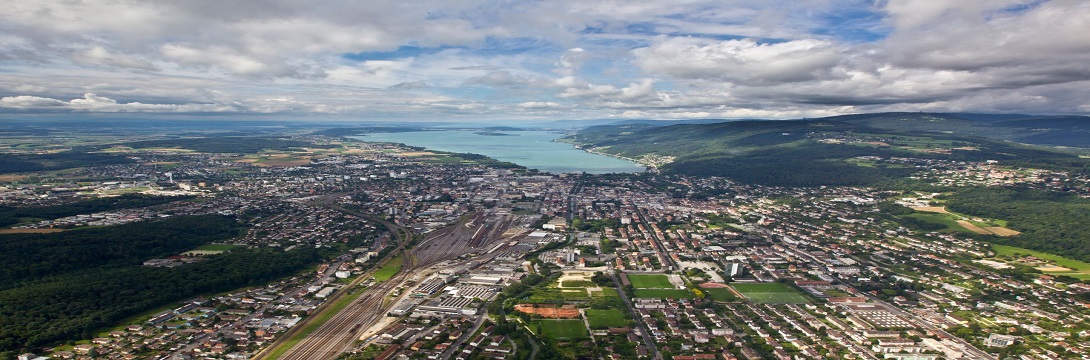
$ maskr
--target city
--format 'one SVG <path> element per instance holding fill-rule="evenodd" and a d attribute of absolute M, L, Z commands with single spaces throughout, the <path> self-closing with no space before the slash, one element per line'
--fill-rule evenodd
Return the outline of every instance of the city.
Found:
<path fill-rule="evenodd" d="M 164 148 L 116 148 L 135 162 L 10 179 L 0 188 L 0 205 L 54 205 L 136 194 L 169 198 L 162 204 L 72 215 L 18 224 L 4 233 L 44 233 L 193 216 L 226 216 L 245 226 L 240 235 L 163 258 L 144 259 L 143 267 L 183 268 L 244 249 L 270 249 L 287 254 L 309 248 L 339 251 L 309 270 L 256 286 L 187 298 L 81 339 L 20 356 L 77 359 L 343 359 L 446 358 L 849 359 L 1084 359 L 1090 334 L 1087 271 L 1022 249 L 994 246 L 969 235 L 1013 236 L 999 220 L 963 215 L 944 207 L 944 193 L 849 187 L 792 188 L 741 184 L 724 178 L 658 174 L 551 174 L 393 144 L 359 142 L 321 136 L 293 137 L 313 145 L 299 161 L 253 161 L 241 153 L 206 153 Z M 1060 171 L 1008 167 L 994 161 L 964 162 L 928 159 L 867 157 L 857 160 L 927 167 L 915 177 L 952 187 L 1018 187 L 1069 191 L 1086 198 L 1088 177 Z M 932 230 L 902 226 L 893 215 L 899 212 L 951 217 L 952 227 Z"/>

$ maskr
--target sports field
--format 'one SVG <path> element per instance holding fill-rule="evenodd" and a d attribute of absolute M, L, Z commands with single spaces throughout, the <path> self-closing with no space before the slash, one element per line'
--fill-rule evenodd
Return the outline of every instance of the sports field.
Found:
<path fill-rule="evenodd" d="M 810 302 L 809 298 L 796 290 L 789 285 L 781 283 L 756 283 L 752 284 L 731 284 L 730 286 L 746 297 L 747 300 L 755 303 L 778 304 L 791 304 L 806 303 Z"/>
<path fill-rule="evenodd" d="M 564 338 L 567 339 L 584 339 L 589 337 L 586 329 L 582 320 L 538 320 L 533 322 L 535 331 L 540 331 L 540 334 L 551 338 L 558 339 Z"/>
<path fill-rule="evenodd" d="M 706 293 L 708 298 L 712 299 L 717 301 L 730 302 L 738 301 L 740 299 L 732 293 L 730 289 L 724 288 L 710 288 L 706 289 L 699 289 Z"/>
<path fill-rule="evenodd" d="M 635 298 L 659 298 L 680 299 L 684 298 L 689 299 L 696 297 L 689 290 L 677 289 L 641 289 L 637 288 L 635 291 Z"/>
<path fill-rule="evenodd" d="M 666 275 L 656 274 L 627 274 L 630 282 L 635 289 L 672 289 L 676 287 L 671 283 Z"/>
<path fill-rule="evenodd" d="M 618 309 L 597 310 L 593 309 L 587 309 L 585 311 L 589 324 L 592 329 L 604 329 L 614 327 L 623 327 L 627 326 L 627 323 L 624 312 Z"/>

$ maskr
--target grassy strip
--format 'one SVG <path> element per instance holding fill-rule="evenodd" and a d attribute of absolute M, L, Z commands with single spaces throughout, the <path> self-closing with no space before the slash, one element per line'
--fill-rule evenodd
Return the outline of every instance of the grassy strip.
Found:
<path fill-rule="evenodd" d="M 240 247 L 242 246 L 237 245 L 225 244 L 205 244 L 192 250 L 201 251 L 229 251 Z"/>
<path fill-rule="evenodd" d="M 404 260 L 401 256 L 397 256 L 388 261 L 383 267 L 376 271 L 373 275 L 375 278 L 376 282 L 379 282 L 387 280 L 396 274 L 401 269 Z"/>
<path fill-rule="evenodd" d="M 356 292 L 343 297 L 336 303 L 318 313 L 314 319 L 308 322 L 307 326 L 287 340 L 278 347 L 270 352 L 266 358 L 272 360 L 278 359 L 303 339 L 307 337 L 311 334 L 318 328 L 329 320 L 362 295 L 365 289 L 357 289 Z"/>
<path fill-rule="evenodd" d="M 1074 272 L 1048 272 L 1046 273 L 1061 275 L 1067 275 L 1082 279 L 1090 279 L 1090 263 L 1072 259 L 1057 255 L 1017 247 L 1002 245 L 992 245 L 998 256 L 1015 256 L 1018 254 L 1023 256 L 1028 255 L 1036 257 L 1066 268 L 1074 270 Z"/>

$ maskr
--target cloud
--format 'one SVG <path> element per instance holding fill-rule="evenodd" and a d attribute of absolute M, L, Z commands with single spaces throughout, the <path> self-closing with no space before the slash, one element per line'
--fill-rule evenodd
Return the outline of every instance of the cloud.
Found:
<path fill-rule="evenodd" d="M 85 112 L 184 112 L 188 113 L 199 112 L 233 112 L 238 110 L 230 106 L 213 104 L 147 104 L 136 102 L 120 103 L 113 99 L 99 96 L 93 93 L 86 93 L 83 97 L 68 101 L 32 96 L 16 96 L 0 98 L 0 108 L 4 108 L 31 111 L 62 111 Z"/>
<path fill-rule="evenodd" d="M 408 81 L 396 84 L 386 89 L 403 91 L 408 90 L 415 90 L 424 89 L 428 87 L 427 81 L 420 80 L 416 81 Z"/>
<path fill-rule="evenodd" d="M 22 95 L 24 96 L 13 96 L 0 98 L 0 107 L 14 109 L 30 109 L 53 108 L 66 106 L 67 103 L 59 100 L 40 97 Z"/>
<path fill-rule="evenodd" d="M 152 71 L 159 70 L 159 67 L 142 57 L 126 54 L 113 53 L 101 46 L 94 46 L 89 49 L 74 57 L 73 61 L 84 64 L 109 66 L 132 69 L 147 70 Z"/>
<path fill-rule="evenodd" d="M 525 86 L 531 82 L 531 80 L 523 77 L 517 76 L 508 71 L 494 71 L 481 76 L 473 77 L 466 80 L 463 84 L 472 86 L 477 85 L 496 87 L 509 88 Z"/>
<path fill-rule="evenodd" d="M 543 109 L 558 108 L 563 106 L 559 103 L 553 102 L 544 102 L 535 101 L 531 102 L 525 102 L 518 104 L 518 107 L 526 109 Z"/>
<path fill-rule="evenodd" d="M 752 39 L 717 41 L 687 37 L 671 37 L 659 36 L 651 46 L 634 50 L 633 53 L 640 68 L 649 73 L 687 79 L 711 79 L 728 81 L 741 84 L 758 85 L 771 83 L 808 81 L 830 76 L 843 59 L 843 49 L 828 41 L 809 39 L 796 40 L 779 43 L 760 43 Z"/>
<path fill-rule="evenodd" d="M 14 0 L 0 9 L 0 113 L 47 112 L 144 112 L 305 115 L 359 115 L 404 118 L 432 115 L 510 118 L 548 114 L 594 118 L 617 116 L 675 117 L 788 116 L 888 110 L 987 111 L 1087 113 L 1090 89 L 1090 6 L 1078 0 L 899 0 L 755 1 L 682 0 L 678 1 L 578 0 L 530 1 L 441 0 L 344 2 L 331 0 L 239 2 L 204 0 L 173 2 L 148 2 L 132 0 Z"/>
<path fill-rule="evenodd" d="M 582 67 L 588 56 L 585 50 L 581 48 L 571 48 L 561 56 L 560 60 L 556 63 L 558 73 L 564 76 L 572 76 Z"/>
<path fill-rule="evenodd" d="M 499 66 L 487 65 L 475 65 L 473 66 L 465 66 L 453 67 L 449 70 L 482 70 L 493 71 L 503 69 Z"/>

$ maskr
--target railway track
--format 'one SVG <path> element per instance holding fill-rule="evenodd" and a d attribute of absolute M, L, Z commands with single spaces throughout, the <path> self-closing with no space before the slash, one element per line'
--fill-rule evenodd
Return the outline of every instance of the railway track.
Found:
<path fill-rule="evenodd" d="M 310 334 L 298 342 L 277 359 L 302 360 L 334 359 L 354 346 L 361 333 L 380 321 L 394 301 L 387 302 L 388 296 L 419 270 L 471 253 L 483 251 L 486 246 L 502 239 L 502 235 L 512 223 L 510 217 L 490 218 L 481 213 L 475 213 L 456 223 L 433 232 L 412 249 L 406 249 L 413 236 L 410 230 L 387 221 L 341 207 L 333 203 L 333 196 L 319 199 L 319 204 L 381 224 L 398 236 L 400 246 L 382 261 L 386 261 L 396 253 L 403 252 L 404 262 L 400 271 L 389 279 L 364 290 L 365 292 Z M 370 272 L 360 277 L 350 285 L 350 289 L 369 277 Z M 258 354 L 254 359 L 269 359 L 270 350 Z M 291 334 L 285 334 L 274 347 L 283 346 Z M 347 293 L 342 293 L 326 304 L 334 304 Z M 296 329 L 304 328 L 307 324 L 297 324 Z"/>

